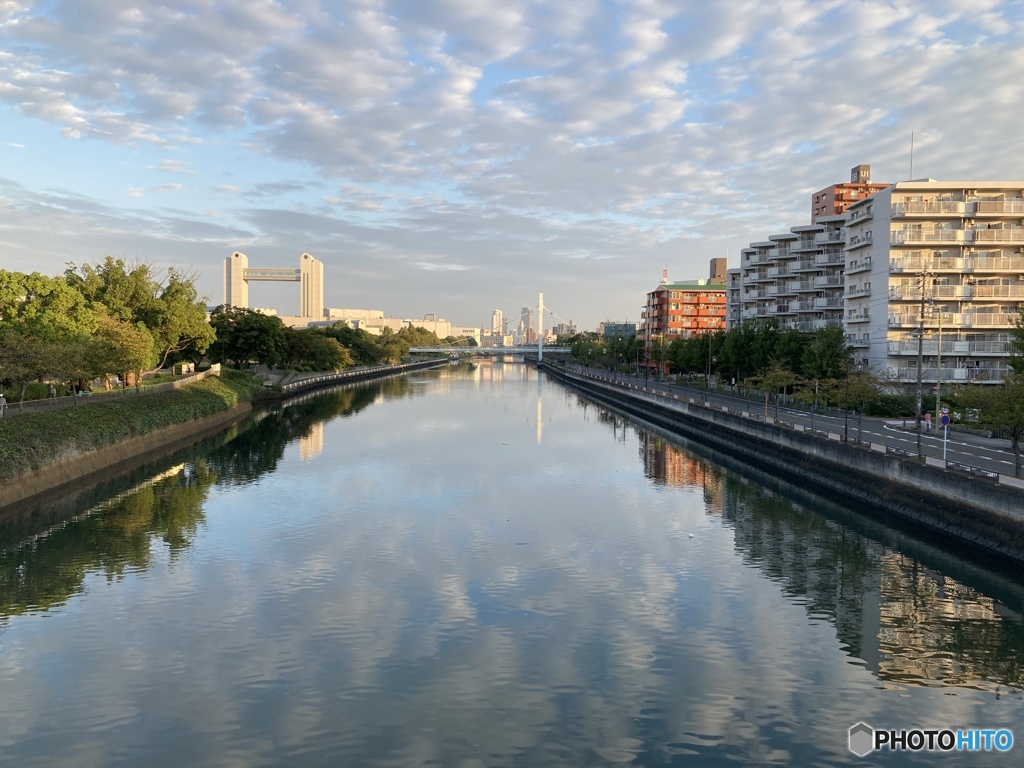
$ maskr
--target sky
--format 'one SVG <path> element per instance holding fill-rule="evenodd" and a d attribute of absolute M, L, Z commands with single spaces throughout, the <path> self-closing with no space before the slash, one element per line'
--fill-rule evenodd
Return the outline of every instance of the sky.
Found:
<path fill-rule="evenodd" d="M 493 308 L 516 315 L 541 293 L 557 317 L 593 329 L 602 319 L 634 320 L 666 267 L 674 281 L 707 277 L 709 259 L 726 255 L 734 267 L 745 244 L 810 221 L 810 194 L 848 178 L 851 166 L 868 162 L 875 183 L 909 179 L 913 133 L 913 176 L 950 180 L 1024 180 L 1024 3 L 987 0 L 701 0 L 164 0 L 0 0 L 0 268 L 50 274 L 109 255 L 192 271 L 211 305 L 222 301 L 222 261 L 236 249 L 249 255 L 250 267 L 292 267 L 306 251 L 325 263 L 325 304 L 376 309 L 396 317 L 443 316 L 459 325 L 489 326 Z M 261 283 L 250 286 L 250 303 L 297 314 L 298 292 L 294 284 Z"/>

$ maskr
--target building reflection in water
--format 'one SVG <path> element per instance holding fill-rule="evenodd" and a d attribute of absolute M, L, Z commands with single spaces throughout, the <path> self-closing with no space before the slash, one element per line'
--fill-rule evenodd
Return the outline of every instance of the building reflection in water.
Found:
<path fill-rule="evenodd" d="M 655 435 L 638 430 L 639 451 L 646 476 L 659 486 L 704 488 L 707 514 L 721 514 L 734 533 L 734 545 L 751 565 L 755 565 L 816 617 L 824 617 L 835 626 L 838 640 L 850 655 L 860 659 L 888 687 L 911 685 L 969 688 L 992 691 L 1024 688 L 1024 622 L 1020 613 L 958 580 L 925 565 L 919 559 L 894 550 L 818 512 L 730 473 L 726 475 L 691 453 Z"/>
<path fill-rule="evenodd" d="M 318 456 L 323 452 L 324 444 L 324 421 L 317 421 L 311 427 L 309 432 L 299 438 L 299 442 L 300 460 L 307 461 Z"/>

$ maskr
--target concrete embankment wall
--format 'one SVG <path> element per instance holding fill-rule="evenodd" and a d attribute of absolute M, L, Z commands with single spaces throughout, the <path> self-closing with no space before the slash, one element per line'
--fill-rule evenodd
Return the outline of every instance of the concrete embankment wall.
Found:
<path fill-rule="evenodd" d="M 701 442 L 798 483 L 805 484 L 828 496 L 852 500 L 1024 566 L 1024 493 L 1018 488 L 955 472 L 801 432 L 687 400 L 608 383 L 581 376 L 544 363 L 541 368 L 550 375 L 624 411 Z"/>
<path fill-rule="evenodd" d="M 84 487 L 96 481 L 113 467 L 119 472 L 132 470 L 164 454 L 169 453 L 206 438 L 245 418 L 252 409 L 251 403 L 246 402 L 203 418 L 163 428 L 150 433 L 97 449 L 83 452 L 37 470 L 19 475 L 0 487 L 0 509 L 44 494 L 66 492 L 71 486 Z"/>
<path fill-rule="evenodd" d="M 260 401 L 280 401 L 320 388 L 380 378 L 444 366 L 448 364 L 448 359 L 431 359 L 396 365 L 384 365 L 330 374 L 321 374 L 294 381 L 276 390 L 267 391 L 260 396 Z"/>

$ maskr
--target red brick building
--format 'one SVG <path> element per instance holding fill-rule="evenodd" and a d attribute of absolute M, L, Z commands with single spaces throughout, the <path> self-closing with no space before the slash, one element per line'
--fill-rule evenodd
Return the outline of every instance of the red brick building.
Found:
<path fill-rule="evenodd" d="M 641 337 L 644 341 L 650 366 L 657 367 L 660 362 L 660 344 L 668 345 L 676 338 L 689 338 L 705 333 L 726 330 L 726 286 L 724 281 L 696 281 L 681 283 L 670 283 L 664 282 L 648 294 L 642 317 Z"/>
<path fill-rule="evenodd" d="M 812 195 L 812 224 L 817 222 L 819 217 L 845 214 L 846 209 L 852 204 L 868 197 L 880 190 L 887 188 L 889 184 L 874 184 L 870 182 L 870 165 L 862 164 L 851 169 L 851 182 L 835 184 L 818 191 Z"/>

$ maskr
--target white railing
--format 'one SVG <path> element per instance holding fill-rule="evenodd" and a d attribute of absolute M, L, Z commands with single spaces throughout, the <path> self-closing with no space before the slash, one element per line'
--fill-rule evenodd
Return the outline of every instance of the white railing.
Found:
<path fill-rule="evenodd" d="M 976 201 L 971 204 L 974 214 L 1024 214 L 1024 199 L 1016 198 L 1010 198 L 997 201 Z"/>
<path fill-rule="evenodd" d="M 930 201 L 909 201 L 893 203 L 891 207 L 891 214 L 893 218 L 909 215 L 935 214 L 942 215 L 958 214 L 963 215 L 965 211 L 965 204 L 960 201 L 944 201 L 932 200 Z"/>
<path fill-rule="evenodd" d="M 970 241 L 970 231 L 959 229 L 927 229 L 910 228 L 891 232 L 890 244 L 895 245 L 911 243 L 956 242 Z"/>

